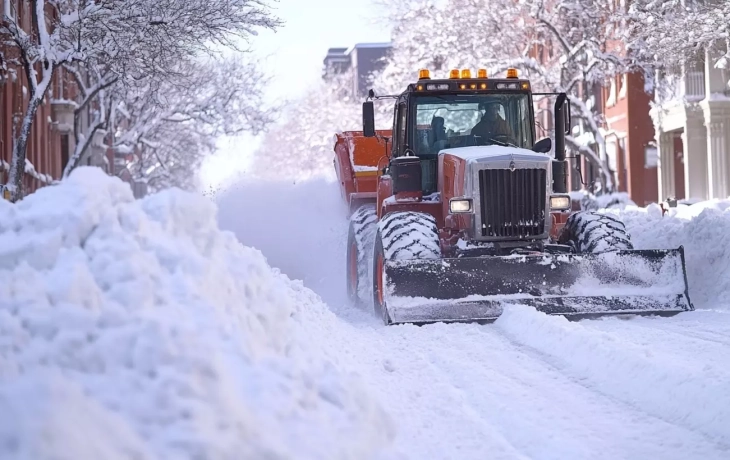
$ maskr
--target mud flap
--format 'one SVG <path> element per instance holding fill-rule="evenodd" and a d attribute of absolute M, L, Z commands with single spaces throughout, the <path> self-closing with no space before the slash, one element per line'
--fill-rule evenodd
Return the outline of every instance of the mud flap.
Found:
<path fill-rule="evenodd" d="M 418 323 L 464 321 L 492 321 L 500 316 L 504 302 L 530 305 L 544 313 L 579 318 L 618 314 L 667 315 L 694 310 L 689 298 L 683 246 L 672 250 L 633 250 L 596 254 L 558 254 L 521 255 L 498 257 L 468 257 L 443 259 L 387 261 L 384 266 L 385 284 L 385 304 L 394 323 Z"/>

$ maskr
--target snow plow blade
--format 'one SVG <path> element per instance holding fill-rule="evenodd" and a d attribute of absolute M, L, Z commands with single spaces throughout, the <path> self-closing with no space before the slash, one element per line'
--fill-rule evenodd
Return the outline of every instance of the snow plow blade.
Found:
<path fill-rule="evenodd" d="M 596 254 L 548 254 L 389 261 L 384 264 L 385 303 L 391 324 L 407 323 L 456 322 L 489 322 L 499 318 L 504 303 L 529 305 L 544 313 L 576 319 L 606 315 L 657 315 L 670 316 L 681 312 L 694 310 L 689 298 L 683 246 L 672 250 L 633 250 Z"/>

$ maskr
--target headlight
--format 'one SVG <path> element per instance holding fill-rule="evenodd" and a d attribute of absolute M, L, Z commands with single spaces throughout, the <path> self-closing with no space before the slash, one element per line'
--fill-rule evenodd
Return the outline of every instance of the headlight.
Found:
<path fill-rule="evenodd" d="M 449 204 L 451 213 L 472 213 L 472 200 L 468 199 L 452 199 Z"/>
<path fill-rule="evenodd" d="M 550 197 L 550 206 L 552 210 L 569 210 L 572 204 L 571 199 L 569 195 L 554 195 Z"/>

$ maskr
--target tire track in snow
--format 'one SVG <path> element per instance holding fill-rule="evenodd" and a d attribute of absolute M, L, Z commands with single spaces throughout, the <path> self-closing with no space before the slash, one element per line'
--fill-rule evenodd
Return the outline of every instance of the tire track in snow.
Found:
<path fill-rule="evenodd" d="M 450 331 L 445 333 L 432 355 L 432 361 L 458 387 L 464 392 L 470 406 L 484 416 L 489 424 L 504 432 L 508 440 L 531 458 L 689 458 L 723 458 L 714 445 L 703 436 L 635 410 L 626 404 L 609 399 L 582 384 L 541 358 L 516 346 L 492 326 L 485 326 L 465 334 L 460 331 Z M 646 443 L 645 439 L 653 439 L 653 443 Z"/>
<path fill-rule="evenodd" d="M 715 447 L 710 450 L 714 452 L 720 451 L 721 458 L 726 458 L 730 453 L 730 447 L 726 444 L 713 439 L 709 436 L 697 430 L 679 423 L 675 423 L 648 412 L 643 408 L 621 398 L 602 391 L 597 386 L 591 379 L 578 375 L 567 370 L 565 366 L 561 364 L 560 360 L 543 349 L 535 348 L 531 346 L 525 345 L 511 337 L 503 331 L 500 331 L 504 338 L 512 343 L 517 349 L 539 361 L 541 361 L 554 370 L 587 390 L 595 393 L 605 400 L 610 402 L 615 405 L 624 407 L 626 411 L 642 415 L 648 419 L 654 419 L 655 423 L 668 424 L 675 428 L 693 433 L 704 443 Z"/>
<path fill-rule="evenodd" d="M 625 330 L 613 334 L 596 329 L 595 323 L 588 322 L 572 323 L 561 317 L 551 317 L 526 308 L 509 307 L 495 325 L 508 337 L 516 343 L 531 348 L 544 356 L 567 374 L 583 380 L 592 388 L 663 420 L 701 433 L 714 441 L 726 456 L 730 456 L 730 375 L 727 371 L 728 354 L 711 351 L 704 356 L 691 347 L 683 350 L 684 358 L 678 353 L 671 353 L 681 349 L 670 346 L 666 340 L 666 335 L 659 331 L 653 334 L 636 332 L 632 334 Z M 640 338 L 651 337 L 643 344 Z M 725 363 L 721 368 L 717 363 Z M 614 319 L 615 324 L 621 321 Z"/>
<path fill-rule="evenodd" d="M 660 334 L 651 334 L 655 332 L 660 331 L 675 337 L 678 342 L 690 342 L 694 341 L 709 342 L 730 348 L 730 315 L 706 311 L 695 311 L 668 318 L 651 318 L 637 317 L 626 321 L 613 318 L 605 318 L 604 320 L 582 323 L 595 329 L 607 332 L 615 332 L 630 331 L 635 334 L 630 337 L 631 342 L 644 337 L 649 334 L 660 338 Z"/>
<path fill-rule="evenodd" d="M 489 458 L 502 459 L 527 459 L 524 455 L 508 442 L 498 426 L 485 425 L 480 414 L 464 404 L 462 395 L 440 368 L 431 364 L 432 349 L 424 344 L 430 341 L 428 333 L 425 337 L 419 327 L 407 326 L 390 329 L 376 323 L 365 325 L 361 323 L 350 332 L 347 344 L 343 344 L 347 354 L 358 358 L 358 372 L 387 411 L 397 431 L 394 450 L 380 459 L 415 459 L 426 458 L 435 460 L 456 458 L 465 459 Z"/>

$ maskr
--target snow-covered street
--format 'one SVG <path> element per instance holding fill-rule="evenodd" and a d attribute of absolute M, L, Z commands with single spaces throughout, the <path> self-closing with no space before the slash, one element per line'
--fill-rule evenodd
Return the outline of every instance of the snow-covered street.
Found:
<path fill-rule="evenodd" d="M 663 228 L 654 221 L 662 218 L 660 210 L 636 211 L 624 217 L 637 245 L 644 247 L 683 244 L 687 247 L 691 295 L 698 311 L 667 318 L 619 318 L 574 322 L 514 306 L 492 325 L 437 324 L 421 327 L 408 325 L 386 328 L 372 313 L 349 306 L 343 289 L 347 224 L 336 183 L 312 182 L 298 185 L 265 183 L 241 185 L 220 196 L 220 225 L 237 233 L 240 240 L 262 250 L 271 264 L 316 291 L 340 319 L 335 330 L 328 328 L 328 344 L 357 372 L 386 411 L 395 428 L 393 444 L 384 450 L 380 458 L 708 458 L 728 458 L 730 451 L 730 305 L 717 303 L 729 289 L 725 279 L 730 258 L 730 247 L 727 243 L 730 218 L 722 203 L 692 222 L 666 216 Z M 699 231 L 695 227 L 708 227 L 703 238 L 688 240 Z M 267 196 L 256 204 L 246 196 Z"/>
<path fill-rule="evenodd" d="M 240 184 L 217 196 L 218 210 L 211 199 L 173 189 L 135 201 L 127 185 L 93 168 L 80 168 L 59 186 L 42 189 L 16 205 L 0 204 L 0 459 L 101 459 L 205 458 L 352 459 L 610 458 L 721 459 L 730 456 L 730 308 L 722 302 L 728 285 L 715 281 L 695 296 L 697 311 L 668 318 L 607 319 L 576 322 L 511 305 L 493 325 L 449 324 L 385 326 L 370 312 L 347 305 L 344 284 L 344 252 L 347 224 L 336 185 L 320 181 L 299 184 L 266 182 Z M 640 211 L 625 218 L 647 239 L 663 220 L 663 242 L 672 244 L 694 225 L 712 221 L 712 231 L 687 245 L 691 284 L 726 269 L 728 212 L 719 204 L 690 220 Z"/>
<path fill-rule="evenodd" d="M 6 0 L 0 3 L 0 460 L 730 460 L 730 1 L 502 0 L 118 0 L 114 1 Z"/>

